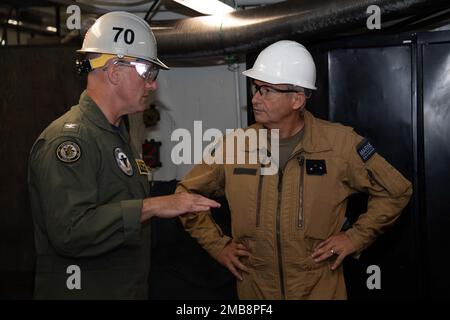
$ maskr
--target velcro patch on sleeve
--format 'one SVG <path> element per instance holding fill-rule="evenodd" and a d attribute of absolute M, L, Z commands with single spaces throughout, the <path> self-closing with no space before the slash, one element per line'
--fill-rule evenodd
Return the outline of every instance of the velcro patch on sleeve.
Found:
<path fill-rule="evenodd" d="M 359 155 L 364 162 L 367 162 L 376 152 L 375 148 L 373 146 L 368 139 L 365 139 L 359 143 L 357 147 L 357 151 Z"/>
<path fill-rule="evenodd" d="M 59 160 L 65 163 L 72 163 L 77 161 L 81 156 L 81 149 L 79 145 L 73 141 L 65 141 L 59 145 L 56 150 L 56 154 Z"/>

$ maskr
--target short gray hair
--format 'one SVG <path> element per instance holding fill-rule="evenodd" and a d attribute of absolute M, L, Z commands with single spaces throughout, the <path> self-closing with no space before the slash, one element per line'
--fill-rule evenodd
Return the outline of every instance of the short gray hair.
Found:
<path fill-rule="evenodd" d="M 288 90 L 290 90 L 298 92 L 303 92 L 305 94 L 306 98 L 310 98 L 312 93 L 312 91 L 310 89 L 304 88 L 300 86 L 294 85 L 289 84 L 288 86 Z"/>

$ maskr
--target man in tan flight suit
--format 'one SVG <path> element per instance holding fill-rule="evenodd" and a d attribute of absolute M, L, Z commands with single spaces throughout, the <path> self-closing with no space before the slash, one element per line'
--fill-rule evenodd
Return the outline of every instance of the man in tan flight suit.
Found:
<path fill-rule="evenodd" d="M 243 73 L 253 79 L 253 109 L 257 123 L 246 130 L 279 129 L 279 152 L 278 175 L 261 175 L 262 164 L 217 163 L 196 165 L 179 184 L 177 192 L 197 193 L 205 196 L 225 194 L 229 203 L 231 212 L 232 238 L 225 236 L 209 215 L 192 214 L 180 217 L 186 230 L 214 257 L 238 278 L 238 294 L 241 299 L 347 299 L 342 266 L 343 259 L 349 255 L 358 256 L 388 227 L 393 224 L 409 201 L 412 191 L 411 183 L 378 154 L 368 140 L 356 134 L 352 128 L 318 119 L 304 109 L 310 91 L 315 89 L 316 71 L 312 55 L 301 45 L 292 41 L 280 41 L 269 46 L 260 53 L 253 67 Z M 368 210 L 346 231 L 342 233 L 348 196 L 358 192 L 369 193 Z M 249 153 L 255 150 L 244 150 Z"/>

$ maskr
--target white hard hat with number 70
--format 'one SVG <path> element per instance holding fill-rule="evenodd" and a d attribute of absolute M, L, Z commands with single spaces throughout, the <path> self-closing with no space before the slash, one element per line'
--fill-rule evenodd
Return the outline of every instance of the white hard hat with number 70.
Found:
<path fill-rule="evenodd" d="M 155 37 L 148 23 L 143 19 L 133 14 L 127 12 L 117 11 L 105 14 L 99 18 L 95 22 L 85 35 L 82 48 L 77 52 L 88 53 L 99 53 L 116 55 L 120 58 L 127 57 L 142 59 L 153 63 L 164 69 L 170 69 L 157 58 L 157 46 Z"/>
<path fill-rule="evenodd" d="M 252 68 L 243 72 L 245 76 L 261 81 L 273 84 L 289 84 L 299 86 L 304 88 L 316 90 L 315 81 L 316 83 L 316 69 L 314 61 L 308 50 L 302 45 L 294 41 L 282 40 L 270 45 L 260 52 Z"/>

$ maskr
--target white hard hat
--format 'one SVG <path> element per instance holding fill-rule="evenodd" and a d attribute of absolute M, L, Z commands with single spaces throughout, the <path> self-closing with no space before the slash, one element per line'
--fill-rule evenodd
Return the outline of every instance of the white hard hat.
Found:
<path fill-rule="evenodd" d="M 88 53 L 100 53 L 116 55 L 121 58 L 125 56 L 149 61 L 159 66 L 164 69 L 169 69 L 166 65 L 157 58 L 157 46 L 155 37 L 150 27 L 146 21 L 135 15 L 127 12 L 117 11 L 107 13 L 98 18 L 86 34 L 84 39 L 82 48 L 77 52 Z"/>
<path fill-rule="evenodd" d="M 302 45 L 294 41 L 283 40 L 275 43 L 262 50 L 258 56 L 252 68 L 243 72 L 244 75 L 251 78 L 273 84 L 290 84 L 309 89 L 317 89 L 315 85 L 316 79 L 316 69 L 314 61 L 308 50 Z"/>

